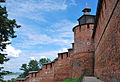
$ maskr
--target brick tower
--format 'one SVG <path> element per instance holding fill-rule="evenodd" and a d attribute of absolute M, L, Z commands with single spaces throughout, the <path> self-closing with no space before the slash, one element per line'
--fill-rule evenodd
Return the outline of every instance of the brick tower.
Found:
<path fill-rule="evenodd" d="M 92 75 L 93 73 L 93 68 L 94 62 L 93 64 L 94 50 L 94 45 L 92 37 L 93 30 L 95 21 L 95 17 L 94 15 L 90 15 L 91 9 L 89 8 L 88 7 L 86 2 L 86 7 L 81 11 L 85 13 L 78 19 L 79 24 L 73 28 L 74 36 L 74 45 L 73 60 L 73 77 L 77 78 L 78 77 L 82 75 L 82 74 L 87 75 Z"/>

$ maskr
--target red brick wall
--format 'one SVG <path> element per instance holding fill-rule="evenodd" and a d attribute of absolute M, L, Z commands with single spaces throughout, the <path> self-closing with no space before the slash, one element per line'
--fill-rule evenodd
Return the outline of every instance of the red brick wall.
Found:
<path fill-rule="evenodd" d="M 83 75 L 85 75 L 89 76 L 93 75 L 93 70 L 94 72 L 93 66 L 94 62 L 93 64 L 94 54 L 94 42 L 92 36 L 93 32 L 94 24 L 89 24 L 89 29 L 87 24 L 83 25 L 80 26 L 78 24 L 75 28 L 74 26 L 74 43 L 73 54 L 72 52 L 71 57 L 72 71 L 73 69 L 72 74 L 72 78 L 78 78 Z"/>
<path fill-rule="evenodd" d="M 30 82 L 28 81 L 35 82 L 39 82 L 38 74 L 40 73 L 34 72 L 36 73 L 31 73 L 29 74 L 29 78 L 26 79 L 25 82 Z"/>
<path fill-rule="evenodd" d="M 40 77 L 40 82 L 49 82 L 47 81 L 52 82 L 53 82 L 54 72 L 53 71 L 53 67 L 51 67 L 51 65 L 52 63 L 44 65 L 43 66 L 43 67 L 41 71 L 40 72 L 39 79 Z M 47 69 L 46 67 L 47 65 Z"/>
<path fill-rule="evenodd" d="M 69 55 L 66 51 L 66 53 L 59 53 L 58 60 L 56 64 L 54 66 L 54 81 L 56 82 L 60 82 L 65 79 L 70 78 L 71 78 L 72 74 L 71 75 L 72 72 L 70 62 Z M 61 56 L 63 56 L 63 60 L 62 57 Z"/>
<path fill-rule="evenodd" d="M 120 82 L 120 24 L 119 26 L 120 22 L 120 0 L 108 0 L 104 0 L 102 6 L 101 14 L 99 18 L 98 24 L 96 29 L 95 40 L 96 45 L 95 58 L 95 75 L 101 79 L 102 79 L 107 82 Z M 106 8 L 105 5 L 105 1 L 106 3 Z M 118 1 L 118 3 L 116 2 Z"/>
<path fill-rule="evenodd" d="M 117 0 L 103 0 L 102 8 L 100 13 L 99 20 L 98 20 L 96 32 L 94 42 L 95 40 L 95 45 L 96 43 L 95 48 L 96 48 L 101 37 L 103 32 L 104 32 L 104 30 L 109 19 L 114 7 L 115 7 L 115 4 Z"/>
<path fill-rule="evenodd" d="M 82 52 L 93 51 L 94 49 L 93 39 L 91 38 L 93 31 L 94 24 L 89 24 L 89 28 L 86 27 L 88 27 L 87 23 L 86 25 L 76 26 L 74 29 L 74 53 Z"/>
<path fill-rule="evenodd" d="M 92 52 L 88 52 L 90 53 L 81 53 L 77 54 L 79 53 L 73 55 L 72 64 L 73 69 L 72 74 L 72 78 L 78 78 L 83 75 L 89 76 L 93 75 L 93 63 L 94 53 Z"/>

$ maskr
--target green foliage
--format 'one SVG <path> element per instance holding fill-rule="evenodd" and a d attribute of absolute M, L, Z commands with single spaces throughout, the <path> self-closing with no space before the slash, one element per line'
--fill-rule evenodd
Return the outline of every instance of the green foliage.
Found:
<path fill-rule="evenodd" d="M 95 78 L 99 79 L 101 78 L 97 77 Z"/>
<path fill-rule="evenodd" d="M 41 68 L 42 66 L 43 63 L 48 63 L 52 61 L 48 58 L 42 58 L 39 60 L 39 64 Z"/>
<path fill-rule="evenodd" d="M 28 65 L 26 64 L 22 64 L 21 68 L 19 69 L 23 71 L 24 71 L 24 72 L 20 74 L 18 78 L 24 78 L 29 75 L 29 71 L 38 71 L 39 69 L 39 65 L 37 61 L 35 60 L 31 60 Z"/>
<path fill-rule="evenodd" d="M 5 2 L 7 0 L 0 0 L 0 2 Z"/>
<path fill-rule="evenodd" d="M 19 69 L 21 70 L 25 71 L 19 75 L 21 76 L 18 76 L 22 78 L 23 78 L 29 74 L 29 68 L 28 70 L 27 64 L 22 64 L 21 68 Z"/>
<path fill-rule="evenodd" d="M 11 78 L 13 79 L 6 81 L 9 82 L 16 82 L 18 81 L 14 78 Z"/>
<path fill-rule="evenodd" d="M 28 65 L 26 64 L 22 64 L 21 68 L 19 69 L 23 71 L 24 71 L 24 72 L 20 74 L 18 78 L 24 78 L 29 75 L 29 71 L 38 71 L 39 69 L 39 62 L 38 64 L 37 60 L 31 60 Z"/>
<path fill-rule="evenodd" d="M 51 62 L 51 60 L 47 58 L 41 58 L 39 61 L 39 62 L 36 60 L 30 60 L 30 61 L 27 66 L 27 64 L 22 64 L 21 68 L 19 69 L 23 71 L 24 71 L 24 72 L 20 74 L 18 78 L 24 78 L 29 75 L 29 71 L 38 71 L 40 69 L 39 66 L 40 65 L 44 64 L 42 63 L 47 63 Z"/>
<path fill-rule="evenodd" d="M 8 54 L 5 54 L 1 53 L 5 48 L 6 50 L 6 46 L 11 43 L 9 42 L 10 40 L 8 39 L 12 38 L 15 38 L 16 37 L 14 29 L 17 28 L 19 28 L 21 26 L 16 24 L 16 20 L 14 18 L 13 20 L 9 19 L 8 20 L 8 16 L 7 12 L 6 7 L 3 7 L 0 5 L 0 64 L 5 64 L 3 63 L 9 60 L 6 56 Z M 2 75 L 6 74 L 2 71 L 3 67 L 0 67 L 0 81 L 2 81 Z M 0 3 L 4 3 L 6 1 L 4 0 L 0 0 Z"/>
<path fill-rule="evenodd" d="M 38 71 L 39 69 L 39 62 L 38 64 L 37 60 L 31 60 L 28 65 L 29 72 L 30 71 Z"/>

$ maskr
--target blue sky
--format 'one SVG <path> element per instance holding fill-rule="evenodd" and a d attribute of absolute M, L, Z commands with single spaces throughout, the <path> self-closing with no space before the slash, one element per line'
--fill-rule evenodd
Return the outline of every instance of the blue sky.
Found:
<path fill-rule="evenodd" d="M 35 59 L 38 60 L 41 58 L 46 57 L 51 59 L 52 60 L 57 57 L 57 53 L 67 51 L 67 49 L 71 48 L 71 43 L 73 43 L 74 42 L 72 28 L 76 25 L 78 24 L 77 19 L 84 14 L 80 11 L 82 11 L 82 9 L 85 8 L 86 1 L 88 3 L 88 7 L 92 9 L 91 14 L 96 14 L 97 4 L 97 0 L 7 0 L 6 4 L 5 5 L 7 6 L 8 14 L 10 19 L 16 19 L 17 23 L 21 25 L 22 26 L 20 29 L 16 29 L 17 38 L 11 40 L 12 42 L 12 44 L 7 47 L 7 50 L 5 50 L 9 55 L 7 56 L 11 59 L 3 65 L 7 71 L 8 70 L 14 72 L 18 72 L 20 67 L 23 63 L 28 63 L 31 59 Z"/>

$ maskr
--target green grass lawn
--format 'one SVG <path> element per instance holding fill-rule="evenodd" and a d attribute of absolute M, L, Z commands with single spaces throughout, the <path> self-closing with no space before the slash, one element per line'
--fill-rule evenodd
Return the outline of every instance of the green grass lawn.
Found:
<path fill-rule="evenodd" d="M 73 78 L 64 80 L 61 82 L 82 82 L 83 78 L 84 77 L 79 77 L 81 78 L 76 79 L 78 78 Z"/>
<path fill-rule="evenodd" d="M 76 82 L 77 79 L 75 78 L 71 79 L 67 79 L 61 82 Z"/>

